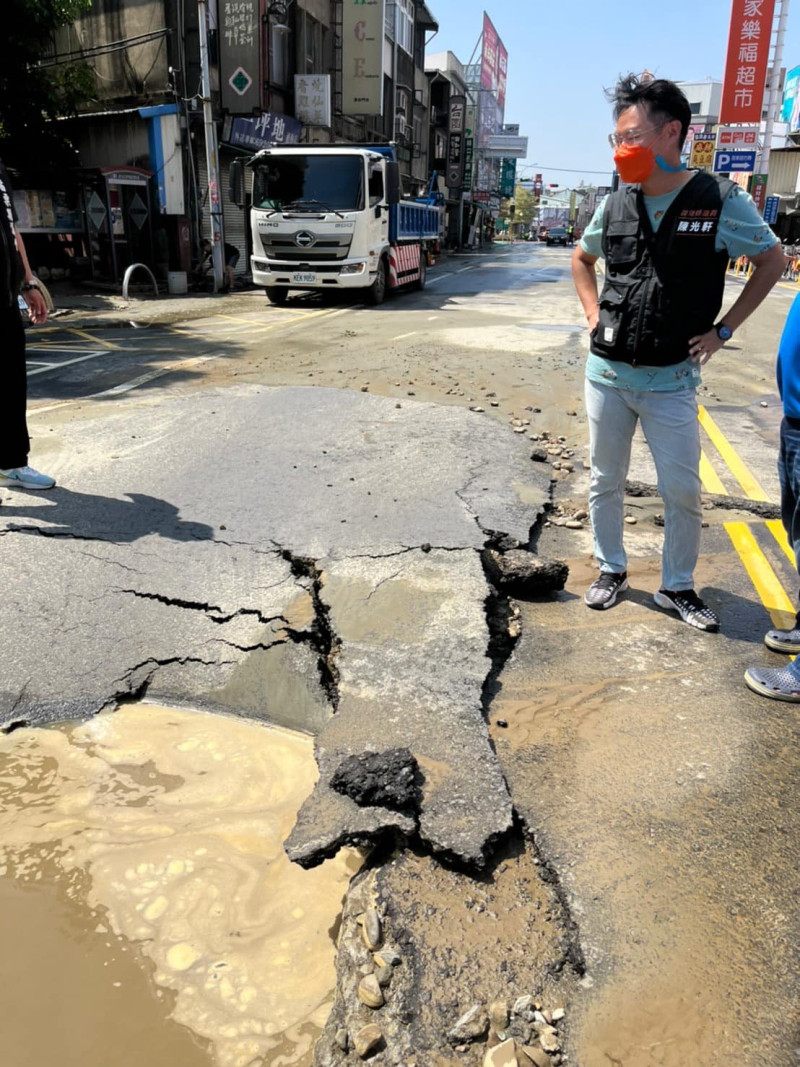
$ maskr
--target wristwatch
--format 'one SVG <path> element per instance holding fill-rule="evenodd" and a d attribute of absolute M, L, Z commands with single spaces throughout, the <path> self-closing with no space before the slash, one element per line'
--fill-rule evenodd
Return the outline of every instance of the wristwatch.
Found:
<path fill-rule="evenodd" d="M 20 288 L 21 292 L 26 292 L 35 289 L 39 290 L 40 286 L 37 281 L 33 280 L 28 282 L 23 282 Z"/>
<path fill-rule="evenodd" d="M 729 341 L 733 335 L 732 329 L 723 323 L 718 323 L 714 328 L 720 340 L 724 342 Z"/>

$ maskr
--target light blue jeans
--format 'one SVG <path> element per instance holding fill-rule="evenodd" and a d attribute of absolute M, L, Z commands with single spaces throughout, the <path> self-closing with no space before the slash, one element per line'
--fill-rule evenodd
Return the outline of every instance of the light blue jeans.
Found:
<path fill-rule="evenodd" d="M 699 552 L 702 520 L 699 468 L 700 446 L 695 389 L 664 392 L 625 390 L 597 384 L 587 379 L 585 392 L 590 434 L 591 479 L 589 501 L 595 555 L 602 571 L 619 573 L 627 570 L 627 559 L 623 544 L 624 514 L 624 489 L 630 461 L 632 439 L 639 419 L 656 467 L 659 491 L 664 502 L 665 534 L 662 562 L 662 588 L 673 590 L 693 589 L 693 576 Z"/>

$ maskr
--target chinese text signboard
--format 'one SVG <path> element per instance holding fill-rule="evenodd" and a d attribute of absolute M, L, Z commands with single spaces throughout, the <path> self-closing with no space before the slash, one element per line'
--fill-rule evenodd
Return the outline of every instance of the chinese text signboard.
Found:
<path fill-rule="evenodd" d="M 464 171 L 464 147 L 466 127 L 466 97 L 461 95 L 452 95 L 449 101 L 449 130 L 447 164 L 447 184 L 451 189 L 461 187 Z"/>
<path fill-rule="evenodd" d="M 514 196 L 516 180 L 516 159 L 502 159 L 502 165 L 500 195 L 503 197 L 509 198 Z"/>
<path fill-rule="evenodd" d="M 281 144 L 298 143 L 302 129 L 301 123 L 292 117 L 265 111 L 258 117 L 240 117 L 232 119 L 230 131 L 226 138 L 229 144 L 239 147 L 260 150 L 272 144 Z"/>
<path fill-rule="evenodd" d="M 464 173 L 462 183 L 462 187 L 465 192 L 469 192 L 472 188 L 473 161 L 474 157 L 474 137 L 466 137 L 464 151 Z"/>
<path fill-rule="evenodd" d="M 383 115 L 383 92 L 384 24 L 385 0 L 344 0 L 342 30 L 342 112 L 347 115 Z"/>
<path fill-rule="evenodd" d="M 760 123 L 761 119 L 774 15 L 775 0 L 733 0 L 720 117 L 720 123 Z"/>
<path fill-rule="evenodd" d="M 222 105 L 230 114 L 251 114 L 260 107 L 260 95 L 258 82 L 259 62 L 259 34 L 260 20 L 257 0 L 220 0 L 218 33 L 219 43 Z"/>
<path fill-rule="evenodd" d="M 718 151 L 715 155 L 713 167 L 714 172 L 719 173 L 744 172 L 753 172 L 755 169 L 756 151 L 748 152 L 736 151 L 738 152 Z"/>
<path fill-rule="evenodd" d="M 777 223 L 780 199 L 777 195 L 766 198 L 764 213 L 764 220 L 770 225 Z"/>
<path fill-rule="evenodd" d="M 508 53 L 488 15 L 484 13 L 483 35 L 481 61 L 481 86 L 492 93 L 496 99 L 501 116 L 504 110 L 507 84 Z M 502 116 L 499 123 L 502 125 Z"/>
<path fill-rule="evenodd" d="M 720 126 L 717 132 L 717 147 L 721 150 L 756 150 L 758 143 L 758 127 L 742 127 Z"/>
<path fill-rule="evenodd" d="M 759 212 L 763 215 L 765 206 L 767 182 L 768 176 L 765 174 L 753 174 L 752 179 L 750 192 L 754 202 Z"/>
<path fill-rule="evenodd" d="M 709 169 L 713 166 L 715 149 L 715 140 L 696 139 L 693 143 L 691 152 L 690 165 L 692 169 Z"/>
<path fill-rule="evenodd" d="M 307 126 L 331 127 L 331 75 L 308 74 L 304 75 L 299 75 L 294 76 L 295 100 L 295 113 L 298 119 Z"/>

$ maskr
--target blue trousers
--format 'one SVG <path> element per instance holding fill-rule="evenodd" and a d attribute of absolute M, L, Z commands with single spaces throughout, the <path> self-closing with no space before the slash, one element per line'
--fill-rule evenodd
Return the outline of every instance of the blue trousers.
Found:
<path fill-rule="evenodd" d="M 662 559 L 662 587 L 671 590 L 693 589 L 695 567 L 699 552 L 702 521 L 701 488 L 699 473 L 700 447 L 695 389 L 663 392 L 634 391 L 596 384 L 587 379 L 585 390 L 590 436 L 591 476 L 589 506 L 594 538 L 594 552 L 602 572 L 620 572 L 627 570 L 627 559 L 623 544 L 624 492 L 631 452 L 631 445 L 636 425 L 640 423 L 656 466 L 659 490 L 664 501 L 665 535 Z"/>
<path fill-rule="evenodd" d="M 788 420 L 784 417 L 781 426 L 778 468 L 781 490 L 781 508 L 782 520 L 790 544 L 794 550 L 797 569 L 800 574 L 800 422 L 794 419 Z"/>

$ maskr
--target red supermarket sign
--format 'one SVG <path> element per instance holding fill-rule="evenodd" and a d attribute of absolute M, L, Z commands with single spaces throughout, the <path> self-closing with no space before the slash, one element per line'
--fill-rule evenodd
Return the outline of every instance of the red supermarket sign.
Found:
<path fill-rule="evenodd" d="M 742 123 L 757 123 L 761 121 L 774 15 L 775 0 L 733 0 L 720 117 L 721 124 Z"/>

